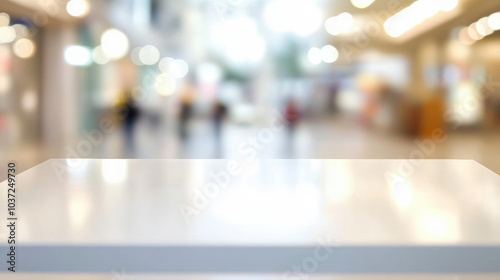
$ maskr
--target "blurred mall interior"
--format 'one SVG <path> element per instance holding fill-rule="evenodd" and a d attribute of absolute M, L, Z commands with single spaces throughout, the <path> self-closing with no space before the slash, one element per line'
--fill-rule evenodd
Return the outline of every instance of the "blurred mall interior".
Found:
<path fill-rule="evenodd" d="M 0 4 L 0 153 L 2 159 L 17 161 L 23 171 L 50 158 L 317 158 L 473 159 L 496 172 L 500 170 L 500 31 L 500 1 L 483 0 L 94 0 L 4 0 Z"/>

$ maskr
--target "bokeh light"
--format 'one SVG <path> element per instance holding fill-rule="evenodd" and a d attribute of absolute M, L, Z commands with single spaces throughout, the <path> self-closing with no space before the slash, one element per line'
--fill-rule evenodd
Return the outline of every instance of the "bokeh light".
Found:
<path fill-rule="evenodd" d="M 155 81 L 155 88 L 157 92 L 161 95 L 168 96 L 174 93 L 177 87 L 176 82 L 174 78 L 168 74 L 163 73 L 156 76 Z"/>
<path fill-rule="evenodd" d="M 20 58 L 24 59 L 29 58 L 33 56 L 35 52 L 35 45 L 33 41 L 29 39 L 25 38 L 23 38 L 18 40 L 14 43 L 13 48 L 14 54 Z"/>
<path fill-rule="evenodd" d="M 110 59 L 104 52 L 102 48 L 102 46 L 98 46 L 93 49 L 92 55 L 94 62 L 98 64 L 103 65 L 109 62 L 110 60 Z"/>
<path fill-rule="evenodd" d="M 320 64 L 322 60 L 321 50 L 318 48 L 314 47 L 310 49 L 308 53 L 308 58 L 311 63 L 315 65 Z"/>
<path fill-rule="evenodd" d="M 386 20 L 384 24 L 384 28 L 387 34 L 392 37 L 399 37 L 423 22 L 427 19 L 432 17 L 441 11 L 448 12 L 452 10 L 457 6 L 458 2 L 457 0 L 417 0 L 413 4 Z"/>
<path fill-rule="evenodd" d="M 470 37 L 467 26 L 461 29 L 459 33 L 458 38 L 461 43 L 465 45 L 471 45 L 475 43 L 476 41 Z"/>
<path fill-rule="evenodd" d="M 170 64 L 168 73 L 170 73 L 173 77 L 177 78 L 181 78 L 185 77 L 188 73 L 189 71 L 189 67 L 186 61 L 185 61 L 181 59 L 178 59 L 176 60 Z"/>
<path fill-rule="evenodd" d="M 211 63 L 204 63 L 200 65 L 199 65 L 196 70 L 196 75 L 202 84 L 203 83 L 209 83 L 207 84 L 215 83 L 219 82 L 222 77 L 223 74 L 221 69 L 217 64 Z"/>
<path fill-rule="evenodd" d="M 476 26 L 478 24 L 476 23 L 472 23 L 468 28 L 468 33 L 471 39 L 472 38 L 474 40 L 480 40 L 484 38 L 484 36 L 479 33 Z"/>
<path fill-rule="evenodd" d="M 331 63 L 335 62 L 338 58 L 339 57 L 339 53 L 337 49 L 333 46 L 329 45 L 325 45 L 321 50 L 321 59 L 326 63 Z"/>
<path fill-rule="evenodd" d="M 493 14 L 488 17 L 488 24 L 490 28 L 496 31 L 496 30 L 500 30 L 500 12 L 498 12 Z"/>
<path fill-rule="evenodd" d="M 82 17 L 89 13 L 90 6 L 87 0 L 71 0 L 67 3 L 66 8 L 67 12 L 72 16 L 77 17 Z"/>
<path fill-rule="evenodd" d="M 372 4 L 375 0 L 351 0 L 352 5 L 356 7 L 357 8 L 362 9 L 366 8 Z"/>
<path fill-rule="evenodd" d="M 142 64 L 147 65 L 152 65 L 158 62 L 160 55 L 159 51 L 155 46 L 151 45 L 147 45 L 147 46 L 142 47 L 139 52 L 139 59 Z"/>
<path fill-rule="evenodd" d="M 91 64 L 92 62 L 92 53 L 90 49 L 86 47 L 77 45 L 67 46 L 64 52 L 64 56 L 65 60 L 69 65 L 78 66 L 87 66 Z"/>
<path fill-rule="evenodd" d="M 21 24 L 16 24 L 11 27 L 14 28 L 16 35 L 16 39 L 25 38 L 29 36 L 29 31 L 27 27 L 25 25 Z"/>
<path fill-rule="evenodd" d="M 478 21 L 476 26 L 478 33 L 482 35 L 483 36 L 487 36 L 493 33 L 495 31 L 491 28 L 490 27 L 488 21 L 488 17 L 483 17 Z"/>
<path fill-rule="evenodd" d="M 354 28 L 354 21 L 353 16 L 349 13 L 345 12 L 343 13 L 342 13 L 337 16 L 328 18 L 325 23 L 325 28 L 328 33 L 332 35 L 339 35 L 339 34 L 352 32 Z"/>
<path fill-rule="evenodd" d="M 143 64 L 140 59 L 139 55 L 141 48 L 142 47 L 136 47 L 131 51 L 130 56 L 133 63 L 138 66 L 142 66 Z"/>
<path fill-rule="evenodd" d="M 129 41 L 127 37 L 124 33 L 117 29 L 112 28 L 107 30 L 102 34 L 101 39 L 101 44 L 104 54 L 112 60 L 116 60 L 124 57 L 127 53 L 129 49 Z"/>
<path fill-rule="evenodd" d="M 9 43 L 15 40 L 16 36 L 16 34 L 15 29 L 11 26 L 3 26 L 1 27 L 0 28 L 0 43 Z"/>
<path fill-rule="evenodd" d="M 475 22 L 471 24 L 466 28 L 467 32 L 467 36 L 465 36 L 465 30 L 459 34 L 459 39 L 462 43 L 466 45 L 470 45 L 477 41 L 481 40 L 485 37 L 490 35 L 494 33 L 495 31 L 500 30 L 500 12 L 491 14 L 489 17 L 484 17 Z M 466 37 L 469 37 L 472 41 L 472 43 L 469 39 L 468 41 Z"/>
<path fill-rule="evenodd" d="M 10 16 L 8 14 L 4 13 L 0 13 L 0 27 L 7 26 L 9 25 L 10 21 Z"/>
<path fill-rule="evenodd" d="M 163 57 L 159 62 L 158 66 L 160 71 L 164 73 L 168 73 L 169 71 L 170 66 L 175 62 L 175 59 L 170 57 Z"/>

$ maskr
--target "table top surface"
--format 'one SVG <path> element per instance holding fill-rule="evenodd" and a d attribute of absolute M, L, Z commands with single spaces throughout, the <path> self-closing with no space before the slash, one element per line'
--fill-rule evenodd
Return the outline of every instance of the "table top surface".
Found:
<path fill-rule="evenodd" d="M 324 243 L 334 245 L 500 245 L 500 177 L 475 161 L 467 160 L 423 160 L 415 162 L 404 160 L 186 160 L 52 159 L 17 175 L 17 213 L 18 220 L 17 239 L 24 244 L 116 245 L 180 245 L 297 246 Z M 6 199 L 2 198 L 0 208 L 6 209 Z M 6 211 L 1 210 L 0 218 L 6 220 Z M 4 191 L 8 185 L 5 180 L 0 186 Z"/>

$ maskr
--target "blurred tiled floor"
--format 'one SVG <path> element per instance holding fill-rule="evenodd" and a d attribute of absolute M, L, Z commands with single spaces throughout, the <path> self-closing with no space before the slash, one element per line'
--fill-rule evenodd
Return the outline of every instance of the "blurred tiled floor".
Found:
<path fill-rule="evenodd" d="M 186 141 L 180 141 L 175 124 L 167 123 L 156 127 L 143 123 L 138 123 L 135 135 L 135 150 L 126 150 L 123 129 L 118 129 L 114 133 L 105 135 L 104 140 L 97 145 L 93 146 L 90 155 L 79 157 L 100 158 L 238 158 L 251 156 L 248 149 L 253 150 L 255 158 L 338 158 L 371 159 L 376 158 L 409 159 L 411 153 L 417 150 L 422 151 L 412 138 L 381 130 L 364 128 L 336 119 L 313 120 L 301 122 L 292 139 L 285 127 L 269 136 L 271 140 L 264 142 L 259 140 L 259 133 L 268 128 L 264 122 L 261 126 L 240 125 L 228 123 L 224 126 L 221 141 L 218 146 L 210 121 L 198 120 L 190 122 L 189 137 Z M 427 159 L 473 159 L 500 175 L 500 157 L 497 156 L 500 149 L 500 131 L 486 134 L 479 131 L 449 131 L 445 143 L 436 143 L 432 151 L 423 153 Z M 5 155 L 5 160 L 17 160 L 19 172 L 28 169 L 50 158 L 65 158 L 71 156 L 67 149 L 76 149 L 76 144 L 57 147 L 49 147 L 43 144 L 33 143 L 16 146 L 1 153 Z M 257 138 L 258 148 L 252 148 L 251 143 L 252 138 Z M 5 172 L 1 172 L 0 181 L 5 179 Z M 242 146 L 246 148 L 246 152 L 242 152 Z M 0 166 L 0 171 L 4 171 L 4 166 Z M 85 139 L 82 134 L 80 140 Z"/>

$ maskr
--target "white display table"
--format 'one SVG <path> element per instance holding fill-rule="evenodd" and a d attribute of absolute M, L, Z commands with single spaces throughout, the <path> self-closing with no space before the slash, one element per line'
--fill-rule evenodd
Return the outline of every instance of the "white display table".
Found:
<path fill-rule="evenodd" d="M 17 175 L 17 271 L 51 273 L 107 273 L 124 269 L 131 273 L 235 273 L 312 274 L 363 274 L 500 273 L 500 177 L 476 162 L 467 160 L 427 160 L 414 162 L 401 160 L 101 160 L 94 159 L 77 160 L 56 159 L 48 161 Z M 1 182 L 0 220 L 7 221 L 6 182 Z M 5 227 L 1 228 L 2 253 L 7 248 Z M 6 270 L 2 261 L 2 273 Z"/>

